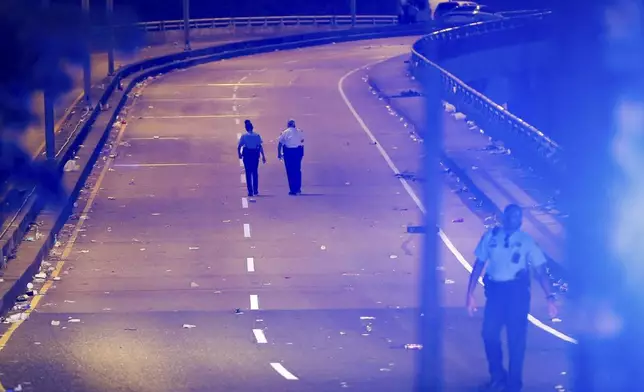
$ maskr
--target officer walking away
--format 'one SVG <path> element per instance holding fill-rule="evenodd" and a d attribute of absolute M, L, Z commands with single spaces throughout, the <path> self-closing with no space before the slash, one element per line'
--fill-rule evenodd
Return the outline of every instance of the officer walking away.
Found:
<path fill-rule="evenodd" d="M 555 299 L 546 269 L 546 258 L 531 236 L 520 230 L 522 222 L 522 210 L 518 205 L 510 204 L 505 209 L 503 213 L 502 225 L 487 232 L 482 236 L 475 251 L 476 259 L 467 289 L 466 306 L 471 316 L 477 310 L 473 294 L 479 278 L 485 269 L 484 277 L 486 301 L 483 324 L 482 334 L 491 380 L 482 387 L 480 391 L 497 392 L 520 392 L 522 387 L 522 373 L 526 347 L 528 322 L 527 318 L 530 307 L 530 269 L 534 270 L 548 301 L 549 313 L 552 319 L 558 314 Z M 501 335 L 502 328 L 506 327 L 509 358 L 509 373 L 504 369 L 502 356 Z"/>
<path fill-rule="evenodd" d="M 283 131 L 278 140 L 278 159 L 284 159 L 289 186 L 290 191 L 288 195 L 294 195 L 301 194 L 301 165 L 304 154 L 304 135 L 303 131 L 296 127 L 295 121 L 292 119 L 287 122 L 287 128 Z"/>
<path fill-rule="evenodd" d="M 245 171 L 248 194 L 249 197 L 256 196 L 258 195 L 258 171 L 260 155 L 264 164 L 266 161 L 262 144 L 263 142 L 261 136 L 254 132 L 254 127 L 250 120 L 246 120 L 244 122 L 247 133 L 240 137 L 237 150 L 239 158 L 243 160 L 244 167 Z"/>

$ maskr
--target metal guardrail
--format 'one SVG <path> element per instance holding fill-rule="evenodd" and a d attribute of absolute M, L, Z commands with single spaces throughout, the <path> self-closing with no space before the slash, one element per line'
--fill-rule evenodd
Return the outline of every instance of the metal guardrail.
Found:
<path fill-rule="evenodd" d="M 532 166 L 542 166 L 557 177 L 563 170 L 562 147 L 540 131 L 468 85 L 457 77 L 446 70 L 438 64 L 445 55 L 444 45 L 451 45 L 456 42 L 471 39 L 478 36 L 488 36 L 492 33 L 502 32 L 505 37 L 512 37 L 512 31 L 534 28 L 551 15 L 549 11 L 536 14 L 519 16 L 496 21 L 482 22 L 440 30 L 427 35 L 413 45 L 411 66 L 413 74 L 420 79 L 427 75 L 426 72 L 437 72 L 442 82 L 444 99 L 462 110 L 493 138 L 502 142 L 514 155 L 519 156 Z"/>
<path fill-rule="evenodd" d="M 322 15 L 318 16 L 284 16 L 250 17 L 216 18 L 202 19 L 193 19 L 188 22 L 191 29 L 209 29 L 226 28 L 249 27 L 268 27 L 291 26 L 346 26 L 352 24 L 352 15 Z M 146 32 L 152 32 L 175 31 L 184 29 L 184 20 L 171 20 L 169 21 L 159 21 L 138 23 L 135 26 Z M 375 25 L 394 25 L 398 24 L 398 17 L 394 15 L 356 15 L 356 25 L 364 26 Z"/>

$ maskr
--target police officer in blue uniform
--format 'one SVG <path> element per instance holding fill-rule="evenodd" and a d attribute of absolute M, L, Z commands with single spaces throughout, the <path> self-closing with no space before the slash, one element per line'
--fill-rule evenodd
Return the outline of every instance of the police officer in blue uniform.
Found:
<path fill-rule="evenodd" d="M 466 306 L 471 316 L 477 310 L 473 294 L 480 276 L 485 271 L 484 277 L 486 302 L 482 334 L 491 379 L 480 390 L 489 392 L 519 392 L 522 388 L 522 373 L 525 354 L 530 303 L 530 271 L 534 271 L 545 293 L 548 302 L 550 318 L 555 318 L 557 311 L 555 299 L 546 269 L 546 258 L 531 236 L 520 230 L 522 222 L 522 209 L 517 205 L 511 204 L 504 208 L 502 226 L 493 228 L 482 236 L 475 251 L 476 260 L 469 281 L 466 300 Z M 506 327 L 509 358 L 509 370 L 504 369 L 502 356 L 501 335 L 502 328 Z"/>
<path fill-rule="evenodd" d="M 258 171 L 260 156 L 264 164 L 266 160 L 263 148 L 263 141 L 260 135 L 254 131 L 254 126 L 250 120 L 245 120 L 244 124 L 247 133 L 240 137 L 237 149 L 238 155 L 243 161 L 245 171 L 248 194 L 249 197 L 258 196 Z"/>

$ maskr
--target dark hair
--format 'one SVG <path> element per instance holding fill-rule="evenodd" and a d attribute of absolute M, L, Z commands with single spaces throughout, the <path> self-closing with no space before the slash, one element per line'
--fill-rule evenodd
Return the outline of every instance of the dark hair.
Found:
<path fill-rule="evenodd" d="M 247 120 L 244 121 L 246 131 L 250 132 L 253 131 L 253 125 L 251 121 L 247 119 Z"/>

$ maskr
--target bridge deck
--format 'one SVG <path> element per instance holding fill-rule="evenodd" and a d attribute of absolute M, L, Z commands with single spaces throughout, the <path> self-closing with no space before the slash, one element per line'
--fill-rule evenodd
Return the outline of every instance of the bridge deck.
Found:
<path fill-rule="evenodd" d="M 416 341 L 415 324 L 420 236 L 406 233 L 406 225 L 420 225 L 423 216 L 355 118 L 359 115 L 400 170 L 417 171 L 418 147 L 368 90 L 359 71 L 346 78 L 343 88 L 356 113 L 351 112 L 337 89 L 340 78 L 362 65 L 408 52 L 412 38 L 335 45 L 228 60 L 165 76 L 148 86 L 135 103 L 125 128 L 114 139 L 116 158 L 96 168 L 90 180 L 91 188 L 78 203 L 82 221 L 71 221 L 61 247 L 56 250 L 63 258 L 61 277 L 41 300 L 36 312 L 17 329 L 0 355 L 4 386 L 22 385 L 24 391 L 304 391 L 328 391 L 347 388 L 363 391 L 411 391 L 416 351 L 402 348 Z M 447 391 L 470 391 L 487 376 L 479 334 L 481 318 L 468 319 L 462 306 L 467 273 L 445 246 L 440 249 L 445 266 L 445 357 Z M 526 391 L 544 391 L 565 383 L 565 343 L 532 327 L 526 367 Z M 276 159 L 276 138 L 290 116 L 307 132 L 303 196 L 288 197 L 284 167 Z M 260 168 L 260 197 L 247 201 L 235 148 L 242 121 L 250 117 L 265 140 L 268 164 Z M 473 212 L 444 184 L 444 231 L 468 259 L 482 228 Z M 456 217 L 464 217 L 464 225 L 450 223 Z M 290 373 L 300 380 L 286 380 Z"/>

